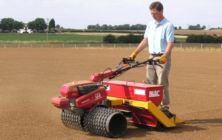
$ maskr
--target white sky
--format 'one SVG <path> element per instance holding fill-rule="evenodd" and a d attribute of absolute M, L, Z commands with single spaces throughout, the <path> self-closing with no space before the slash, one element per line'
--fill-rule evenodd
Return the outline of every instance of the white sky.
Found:
<path fill-rule="evenodd" d="M 126 24 L 145 24 L 152 19 L 149 13 L 149 4 L 154 0 L 0 0 L 0 19 L 7 17 L 13 18 L 19 21 L 28 22 L 33 20 L 38 17 L 46 18 L 55 18 L 56 23 L 66 28 L 85 28 L 89 25 L 96 24 L 109 24 L 113 25 Z M 222 1 L 220 0 L 160 0 L 164 6 L 164 13 L 165 17 L 171 21 L 175 26 L 179 26 L 186 27 L 189 25 L 194 25 L 199 24 L 204 25 L 208 27 L 222 27 L 222 7 L 221 9 Z"/>

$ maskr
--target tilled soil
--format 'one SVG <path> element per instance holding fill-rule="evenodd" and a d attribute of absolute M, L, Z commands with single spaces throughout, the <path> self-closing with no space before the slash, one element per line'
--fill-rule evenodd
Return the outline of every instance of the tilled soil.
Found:
<path fill-rule="evenodd" d="M 59 95 L 59 89 L 62 84 L 75 80 L 87 80 L 92 73 L 102 71 L 109 67 L 114 68 L 123 56 L 128 56 L 133 49 L 125 48 L 32 48 L 0 48 L 0 139 L 3 140 L 61 140 L 110 139 L 99 136 L 92 135 L 86 132 L 67 128 L 62 125 L 60 118 L 60 110 L 51 105 L 50 100 L 53 97 Z M 222 64 L 222 51 L 174 50 L 172 57 L 172 64 L 170 78 L 171 110 L 179 116 L 184 119 L 186 123 L 179 125 L 175 128 L 160 132 L 155 131 L 144 128 L 139 128 L 130 125 L 127 130 L 126 135 L 119 139 L 157 140 L 161 139 L 168 140 L 185 140 L 189 139 L 202 140 L 222 140 Z M 140 68 L 129 71 L 117 79 L 141 82 L 145 79 L 145 68 Z M 137 59 L 142 60 L 148 56 L 145 50 Z"/>

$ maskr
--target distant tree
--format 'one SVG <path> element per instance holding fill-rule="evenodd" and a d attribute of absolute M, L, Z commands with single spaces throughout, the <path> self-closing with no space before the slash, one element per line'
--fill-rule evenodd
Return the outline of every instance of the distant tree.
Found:
<path fill-rule="evenodd" d="M 101 28 L 99 24 L 95 24 L 97 25 L 88 25 L 87 28 L 89 30 L 97 31 L 101 30 Z"/>
<path fill-rule="evenodd" d="M 202 27 L 202 30 L 205 30 L 206 28 L 206 26 L 204 24 Z"/>
<path fill-rule="evenodd" d="M 10 32 L 15 31 L 24 27 L 24 23 L 17 21 L 12 18 L 3 18 L 1 21 L 1 27 L 0 28 L 5 32 Z"/>
<path fill-rule="evenodd" d="M 36 20 L 35 18 L 35 23 L 36 29 L 37 31 L 42 32 L 46 29 L 47 29 L 47 25 L 44 19 L 42 18 L 37 18 Z"/>
<path fill-rule="evenodd" d="M 189 35 L 186 40 L 186 42 L 191 43 L 218 43 L 220 40 L 221 39 L 216 36 L 204 35 Z"/>
<path fill-rule="evenodd" d="M 178 29 L 181 30 L 182 28 L 180 25 Z"/>
<path fill-rule="evenodd" d="M 129 43 L 129 40 L 127 36 L 118 36 L 117 39 L 117 43 Z"/>
<path fill-rule="evenodd" d="M 34 30 L 36 29 L 35 23 L 36 22 L 32 21 L 28 23 L 28 28 Z"/>
<path fill-rule="evenodd" d="M 98 31 L 100 30 L 100 25 L 98 24 L 95 25 L 95 30 Z"/>
<path fill-rule="evenodd" d="M 14 29 L 17 30 L 24 28 L 24 23 L 23 22 L 15 21 L 14 22 Z"/>
<path fill-rule="evenodd" d="M 199 24 L 195 25 L 189 25 L 188 29 L 193 30 L 202 30 L 206 29 L 206 26 L 205 25 L 201 27 L 201 25 Z"/>
<path fill-rule="evenodd" d="M 217 37 L 217 43 L 222 43 L 222 36 L 218 36 L 220 37 Z"/>
<path fill-rule="evenodd" d="M 47 25 L 44 19 L 42 18 L 36 18 L 35 20 L 28 23 L 28 27 L 31 29 L 36 30 L 38 32 L 43 32 L 47 29 Z"/>
<path fill-rule="evenodd" d="M 55 32 L 55 20 L 52 18 L 49 23 L 49 27 L 47 28 L 49 28 L 49 32 Z"/>
<path fill-rule="evenodd" d="M 61 27 L 58 23 L 55 27 L 55 29 L 58 33 L 59 32 L 61 31 Z"/>
<path fill-rule="evenodd" d="M 104 24 L 101 26 L 101 30 L 108 30 L 108 25 Z"/>
<path fill-rule="evenodd" d="M 59 29 L 61 27 L 58 23 L 55 27 L 55 28 Z"/>
<path fill-rule="evenodd" d="M 112 25 L 108 25 L 107 29 L 108 27 L 108 30 L 114 30 L 114 29 Z"/>
<path fill-rule="evenodd" d="M 14 19 L 12 18 L 3 18 L 1 21 L 1 28 L 3 31 L 10 32 L 13 30 L 14 26 Z"/>
<path fill-rule="evenodd" d="M 142 35 L 136 35 L 130 34 L 126 36 L 125 35 L 116 37 L 113 35 L 108 35 L 103 38 L 103 42 L 106 43 L 137 43 L 142 42 L 140 41 L 144 38 L 143 37 Z"/>
<path fill-rule="evenodd" d="M 111 27 L 114 29 L 112 30 L 119 30 L 117 28 L 119 27 L 116 25 Z"/>
<path fill-rule="evenodd" d="M 119 25 L 113 25 L 115 26 L 104 24 L 100 26 L 101 25 L 97 24 L 95 25 L 89 25 L 87 26 L 87 30 L 96 31 L 103 31 L 110 30 L 108 31 L 113 30 L 144 30 L 146 29 L 146 25 L 141 24 L 131 25 L 127 24 Z"/>
<path fill-rule="evenodd" d="M 88 25 L 87 28 L 89 30 L 95 30 L 95 26 L 93 25 Z"/>
<path fill-rule="evenodd" d="M 130 34 L 126 36 L 118 36 L 116 40 L 117 43 L 137 43 L 141 42 L 141 41 L 143 38 L 143 36 L 136 35 Z"/>
<path fill-rule="evenodd" d="M 104 43 L 116 43 L 116 37 L 113 35 L 108 35 L 104 37 L 103 40 Z"/>
<path fill-rule="evenodd" d="M 143 37 L 143 36 L 136 35 L 130 34 L 126 37 L 128 38 L 128 42 L 126 43 L 138 43 L 142 41 Z"/>
<path fill-rule="evenodd" d="M 129 24 L 126 24 L 122 25 L 117 26 L 117 28 L 115 29 L 120 30 L 130 30 L 130 25 Z"/>
<path fill-rule="evenodd" d="M 135 25 L 131 25 L 130 29 L 133 30 L 145 30 L 146 29 L 146 25 L 141 24 L 137 24 Z"/>

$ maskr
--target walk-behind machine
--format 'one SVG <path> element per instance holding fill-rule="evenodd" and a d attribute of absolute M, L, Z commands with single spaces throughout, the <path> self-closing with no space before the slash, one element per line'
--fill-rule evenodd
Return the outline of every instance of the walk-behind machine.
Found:
<path fill-rule="evenodd" d="M 143 62 L 131 61 L 126 58 L 124 58 L 115 69 L 108 69 L 103 72 L 97 73 L 90 76 L 90 80 L 67 83 L 62 86 L 60 90 L 60 96 L 52 98 L 51 101 L 53 105 L 61 109 L 61 119 L 63 124 L 68 127 L 81 129 L 90 133 L 110 137 L 119 137 L 125 134 L 128 123 L 132 123 L 138 126 L 146 126 L 155 128 L 158 130 L 174 127 L 179 123 L 184 122 L 174 114 L 168 111 L 161 111 L 160 107 L 159 107 L 163 97 L 163 85 L 149 85 L 151 84 L 133 82 L 112 80 L 112 79 L 133 68 L 144 66 L 148 64 L 151 65 L 157 65 L 161 66 L 156 58 L 149 59 Z"/>

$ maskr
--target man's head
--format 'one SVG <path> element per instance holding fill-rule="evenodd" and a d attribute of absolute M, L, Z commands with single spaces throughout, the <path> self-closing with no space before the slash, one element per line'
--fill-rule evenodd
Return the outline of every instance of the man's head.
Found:
<path fill-rule="evenodd" d="M 152 16 L 155 20 L 159 22 L 164 18 L 163 13 L 163 7 L 162 3 L 161 3 L 158 1 L 151 3 L 150 7 L 149 8 Z"/>

